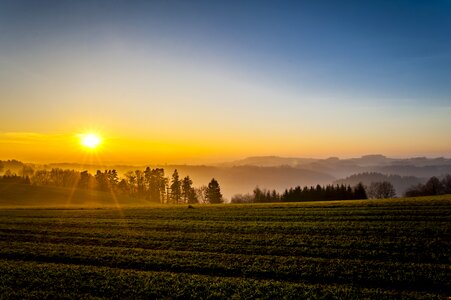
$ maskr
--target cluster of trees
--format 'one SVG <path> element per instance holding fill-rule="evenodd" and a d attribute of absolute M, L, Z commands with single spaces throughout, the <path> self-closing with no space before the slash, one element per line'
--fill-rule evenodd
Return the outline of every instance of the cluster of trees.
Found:
<path fill-rule="evenodd" d="M 272 191 L 264 189 L 259 189 L 261 188 L 257 187 L 253 190 L 253 194 L 238 194 L 234 195 L 231 199 L 231 203 L 264 203 L 279 202 L 280 200 L 280 195 L 276 190 L 272 190 Z"/>
<path fill-rule="evenodd" d="M 153 202 L 175 204 L 184 204 L 207 203 L 214 204 L 223 203 L 223 199 L 218 181 L 213 178 L 207 186 L 203 186 L 199 188 L 194 188 L 192 179 L 187 175 L 181 180 L 176 168 L 170 178 L 165 177 L 164 169 L 160 168 L 152 169 L 148 167 L 144 171 L 136 170 L 125 173 L 125 178 L 118 182 L 117 184 L 120 189 L 135 197 L 143 197 Z M 109 178 L 108 173 L 104 173 L 103 177 Z M 100 176 L 98 170 L 96 177 Z M 110 179 L 109 186 L 112 184 Z"/>
<path fill-rule="evenodd" d="M 76 186 L 80 179 L 80 172 L 73 170 L 65 170 L 58 168 L 54 168 L 50 170 L 38 170 L 34 172 L 29 176 L 32 184 L 36 185 L 47 186 L 70 187 Z"/>
<path fill-rule="evenodd" d="M 281 195 L 274 190 L 270 191 L 270 190 L 261 189 L 257 187 L 254 189 L 253 194 L 244 194 L 246 195 L 239 194 L 232 197 L 231 202 L 234 203 L 253 203 L 276 202 L 294 202 L 311 201 L 334 200 L 367 199 L 367 194 L 364 185 L 360 183 L 353 187 L 349 185 L 334 185 L 320 186 L 320 185 L 308 187 L 307 186 L 302 188 L 299 186 L 285 190 Z"/>
<path fill-rule="evenodd" d="M 314 186 L 301 188 L 300 186 L 287 190 L 282 194 L 281 199 L 282 202 L 312 201 L 331 200 L 341 200 L 364 199 L 368 199 L 367 194 L 365 188 L 362 183 L 358 183 L 356 186 L 352 187 L 349 185 L 331 185 L 323 186 L 317 185 L 315 188 Z"/>
<path fill-rule="evenodd" d="M 15 174 L 11 174 L 9 173 L 2 176 L 0 176 L 0 182 L 8 184 L 30 184 L 31 182 L 29 177 L 18 176 Z"/>
<path fill-rule="evenodd" d="M 442 180 L 436 177 L 432 177 L 424 184 L 419 184 L 408 189 L 405 194 L 406 198 L 407 197 L 429 196 L 447 194 L 451 194 L 451 175 L 447 174 L 449 175 L 444 176 Z"/>
<path fill-rule="evenodd" d="M 370 189 L 371 185 L 376 182 L 379 183 L 384 182 L 388 182 L 392 184 L 394 188 L 398 195 L 402 195 L 409 188 L 420 183 L 423 183 L 423 179 L 417 177 L 411 176 L 403 176 L 391 174 L 384 174 L 376 172 L 366 172 L 362 173 L 354 174 L 344 179 L 340 179 L 333 182 L 335 184 L 342 184 L 354 186 L 360 182 L 366 186 Z M 371 197 L 368 195 L 371 198 L 379 198 L 377 197 Z M 369 190 L 366 191 L 369 192 Z"/>
<path fill-rule="evenodd" d="M 30 172 L 30 175 L 26 175 L 19 176 L 10 172 L 6 172 L 0 179 L 0 182 L 10 183 L 29 184 L 44 186 L 52 186 L 73 188 L 90 189 L 113 192 L 119 194 L 125 194 L 131 197 L 138 198 L 143 198 L 155 203 L 180 204 L 210 203 L 212 204 L 223 203 L 223 199 L 219 184 L 217 180 L 213 178 L 208 185 L 197 188 L 193 187 L 193 182 L 189 176 L 180 179 L 177 169 L 174 171 L 170 179 L 166 177 L 164 169 L 160 168 L 151 169 L 148 166 L 144 171 L 138 170 L 127 172 L 122 179 L 115 169 L 102 171 L 99 170 L 93 175 L 87 171 L 79 171 L 56 168 L 49 170 L 39 170 Z"/>

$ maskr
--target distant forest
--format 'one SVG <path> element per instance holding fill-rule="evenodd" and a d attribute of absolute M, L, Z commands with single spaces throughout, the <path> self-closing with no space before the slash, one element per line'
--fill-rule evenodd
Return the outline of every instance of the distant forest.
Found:
<path fill-rule="evenodd" d="M 434 195 L 451 194 L 451 175 L 445 175 L 441 180 L 437 177 L 433 176 L 424 184 L 419 184 L 408 189 L 405 194 L 406 197 L 412 197 L 425 196 Z"/>
<path fill-rule="evenodd" d="M 398 196 L 402 196 L 408 189 L 419 184 L 425 183 L 426 179 L 422 179 L 417 177 L 411 176 L 389 175 L 382 174 L 377 172 L 365 172 L 363 173 L 354 174 L 343 179 L 338 180 L 334 181 L 334 184 L 357 185 L 355 184 L 361 183 L 368 187 L 375 182 L 390 182 L 393 186 Z"/>

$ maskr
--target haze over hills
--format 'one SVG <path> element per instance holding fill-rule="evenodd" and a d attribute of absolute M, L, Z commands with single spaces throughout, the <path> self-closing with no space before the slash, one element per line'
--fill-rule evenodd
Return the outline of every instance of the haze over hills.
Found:
<path fill-rule="evenodd" d="M 451 159 L 442 157 L 434 158 L 421 157 L 405 158 L 390 158 L 379 154 L 374 155 L 367 155 L 357 158 L 341 159 L 337 157 L 332 157 L 324 159 L 305 158 L 268 156 L 252 157 L 222 164 L 224 166 L 259 166 L 264 167 L 287 166 L 309 170 L 314 170 L 322 173 L 326 173 L 337 178 L 348 176 L 355 173 L 366 172 L 379 172 L 387 174 L 397 174 L 405 176 L 409 176 L 428 177 L 451 172 Z"/>
<path fill-rule="evenodd" d="M 246 193 L 251 192 L 257 186 L 274 189 L 281 191 L 287 188 L 301 184 L 306 185 L 326 184 L 332 182 L 335 178 L 331 175 L 311 170 L 286 166 L 263 167 L 257 166 L 233 166 L 229 167 L 221 166 L 172 165 L 147 165 L 138 166 L 116 165 L 87 165 L 64 163 L 56 163 L 52 164 L 41 165 L 33 164 L 24 164 L 35 169 L 49 169 L 56 168 L 80 170 L 87 170 L 94 175 L 97 170 L 112 169 L 116 169 L 120 176 L 131 170 L 143 170 L 148 166 L 152 168 L 160 167 L 165 169 L 166 176 L 169 177 L 176 168 L 181 178 L 188 175 L 191 177 L 195 186 L 207 185 L 212 178 L 216 178 L 220 183 L 223 194 L 227 199 L 237 193 Z M 4 162 L 4 171 L 9 169 L 16 174 L 21 174 L 22 170 L 21 163 L 12 163 Z"/>
<path fill-rule="evenodd" d="M 164 168 L 167 176 L 171 175 L 176 168 L 181 176 L 189 175 L 196 186 L 206 185 L 212 178 L 216 178 L 220 183 L 224 195 L 227 199 L 237 193 L 250 193 L 257 185 L 261 188 L 274 189 L 280 192 L 287 188 L 298 186 L 323 185 L 333 183 L 342 183 L 353 184 L 358 181 L 368 184 L 372 181 L 388 180 L 394 184 L 399 196 L 410 186 L 425 181 L 432 176 L 438 176 L 451 173 L 451 159 L 441 157 L 437 158 L 418 157 L 401 159 L 397 158 L 391 158 L 381 155 L 368 155 L 358 158 L 341 159 L 336 157 L 322 159 L 271 156 L 249 157 L 244 159 L 210 166 L 200 165 L 148 165 L 153 168 L 160 167 Z M 17 161 L 2 161 L 3 173 L 9 170 L 20 175 L 24 165 L 35 169 L 48 169 L 55 168 L 85 170 L 94 173 L 98 170 L 115 169 L 121 174 L 137 169 L 144 170 L 147 165 L 138 166 L 126 165 L 87 165 L 68 163 L 56 163 L 41 165 L 28 163 L 24 164 Z"/>
<path fill-rule="evenodd" d="M 393 186 L 398 197 L 399 196 L 403 196 L 406 191 L 410 188 L 419 184 L 423 184 L 428 180 L 425 178 L 421 178 L 413 176 L 388 175 L 375 172 L 363 172 L 365 173 L 360 173 L 349 176 L 343 179 L 334 180 L 334 184 L 342 185 L 341 184 L 353 186 L 357 185 L 358 183 L 362 183 L 363 185 L 368 187 L 374 182 L 382 182 L 386 181 L 391 183 Z"/>
<path fill-rule="evenodd" d="M 383 155 L 366 155 L 359 158 L 340 159 L 335 157 L 324 159 L 302 158 L 292 157 L 288 158 L 272 156 L 264 157 L 250 157 L 245 159 L 224 164 L 230 166 L 283 166 L 298 169 L 314 171 L 323 174 L 328 175 L 335 178 L 333 184 L 348 184 L 353 185 L 359 182 L 369 185 L 371 182 L 382 181 L 384 180 L 389 181 L 394 185 L 398 195 L 402 195 L 410 186 L 420 183 L 424 183 L 430 176 L 438 176 L 451 173 L 451 159 L 441 157 L 435 158 L 419 157 L 407 158 L 403 159 L 397 158 L 390 158 Z M 300 183 L 300 185 L 310 185 L 307 183 Z M 318 184 L 324 184 L 319 181 Z"/>
<path fill-rule="evenodd" d="M 303 166 L 318 162 L 331 163 L 338 163 L 353 164 L 361 166 L 382 166 L 397 165 L 432 166 L 451 164 L 451 158 L 438 157 L 436 158 L 421 157 L 403 158 L 392 158 L 379 154 L 373 154 L 371 155 L 366 155 L 356 158 L 341 159 L 337 157 L 321 158 L 282 157 L 276 156 L 257 156 L 249 157 L 239 160 L 223 163 L 220 165 L 229 166 L 251 165 L 258 166 L 275 166 L 286 165 L 295 167 L 298 166 Z"/>

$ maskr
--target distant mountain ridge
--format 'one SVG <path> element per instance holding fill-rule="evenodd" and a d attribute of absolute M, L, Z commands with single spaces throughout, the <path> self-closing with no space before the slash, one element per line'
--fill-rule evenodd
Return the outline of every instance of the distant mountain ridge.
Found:
<path fill-rule="evenodd" d="M 451 164 L 451 158 L 438 157 L 434 158 L 421 157 L 403 158 L 392 158 L 379 154 L 373 154 L 369 155 L 366 155 L 356 158 L 341 159 L 337 157 L 331 157 L 322 159 L 316 158 L 291 157 L 269 156 L 255 156 L 244 158 L 244 159 L 218 164 L 222 166 L 240 166 L 244 165 L 265 166 L 279 166 L 286 165 L 294 167 L 301 166 L 317 162 L 324 162 L 335 163 L 342 162 L 357 164 L 363 166 L 400 165 L 429 166 L 434 165 L 433 166 Z"/>
<path fill-rule="evenodd" d="M 391 158 L 378 154 L 368 155 L 357 158 L 341 159 L 337 157 L 332 157 L 324 159 L 305 158 L 268 156 L 251 157 L 222 164 L 222 166 L 259 166 L 263 167 L 268 166 L 289 166 L 295 168 L 300 168 L 328 174 L 337 178 L 346 177 L 356 173 L 373 172 L 377 172 L 385 174 L 396 174 L 404 176 L 429 177 L 447 173 L 451 173 L 451 159 L 442 157 L 434 158 L 421 157 L 405 158 Z"/>
<path fill-rule="evenodd" d="M 273 156 L 255 156 L 251 157 L 248 157 L 244 159 L 230 162 L 221 163 L 219 166 L 229 167 L 240 166 L 250 166 L 267 167 L 288 166 L 295 167 L 300 166 L 317 161 L 317 159 L 311 158 L 292 158 Z"/>

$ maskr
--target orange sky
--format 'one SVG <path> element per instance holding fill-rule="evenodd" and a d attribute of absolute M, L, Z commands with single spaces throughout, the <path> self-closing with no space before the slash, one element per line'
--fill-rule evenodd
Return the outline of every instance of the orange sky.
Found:
<path fill-rule="evenodd" d="M 374 134 L 370 137 L 349 135 L 345 136 L 336 135 L 320 136 L 305 133 L 296 137 L 289 137 L 281 135 L 248 137 L 237 134 L 209 137 L 205 138 L 193 135 L 172 140 L 161 136 L 154 139 L 142 137 L 121 135 L 99 130 L 52 134 L 47 133 L 13 132 L 0 134 L 0 159 L 17 159 L 30 162 L 43 162 L 113 163 L 136 164 L 162 164 L 169 163 L 207 164 L 239 159 L 247 156 L 272 155 L 304 157 L 327 157 L 331 156 L 354 157 L 371 153 L 382 153 L 397 157 L 414 156 L 421 155 L 436 156 L 447 155 L 440 150 L 446 148 L 447 141 L 443 140 L 442 145 L 431 143 L 436 139 L 432 136 L 427 142 L 419 144 L 414 133 L 409 138 L 389 135 L 374 140 Z M 94 151 L 82 146 L 79 133 L 94 132 L 102 136 L 102 142 Z"/>

